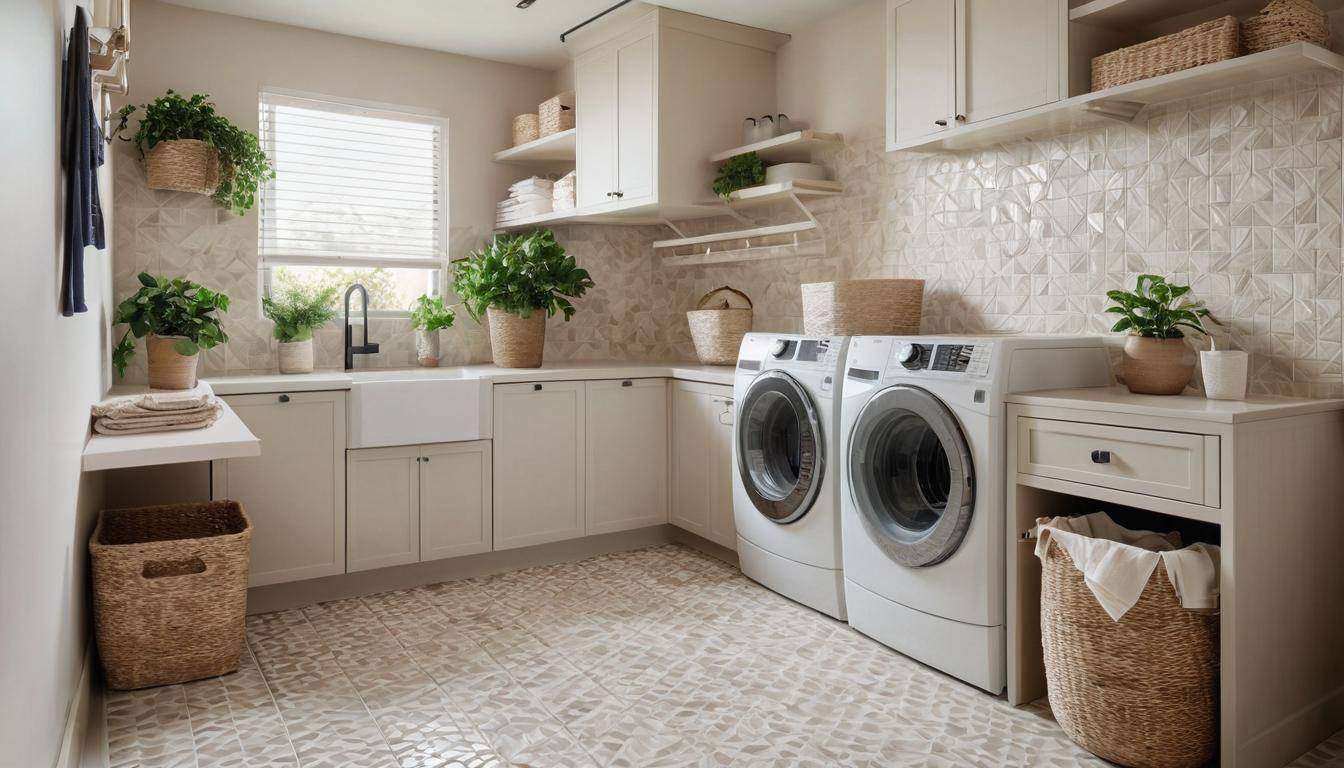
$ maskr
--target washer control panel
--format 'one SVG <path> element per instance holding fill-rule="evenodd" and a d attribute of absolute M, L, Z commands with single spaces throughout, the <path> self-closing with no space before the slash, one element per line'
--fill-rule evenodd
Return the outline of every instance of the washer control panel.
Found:
<path fill-rule="evenodd" d="M 745 338 L 739 354 L 738 369 L 757 371 L 770 367 L 822 369 L 836 364 L 837 357 L 845 352 L 845 340 L 820 337 L 783 336 L 779 337 L 750 334 Z"/>
<path fill-rule="evenodd" d="M 885 383 L 910 375 L 939 377 L 983 378 L 988 376 L 994 348 L 994 341 L 976 340 L 957 341 L 925 340 L 913 338 L 866 338 L 852 340 L 846 376 L 858 380 L 881 381 Z"/>

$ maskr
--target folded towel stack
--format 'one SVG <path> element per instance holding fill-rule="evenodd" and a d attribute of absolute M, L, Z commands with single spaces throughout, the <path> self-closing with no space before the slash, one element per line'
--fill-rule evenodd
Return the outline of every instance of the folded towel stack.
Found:
<path fill-rule="evenodd" d="M 210 426 L 220 417 L 223 407 L 208 388 L 201 386 L 196 389 L 179 392 L 159 392 L 112 398 L 93 406 L 94 429 L 97 433 L 107 435 L 120 435 L 198 429 Z"/>
<path fill-rule="evenodd" d="M 558 212 L 572 209 L 576 207 L 576 171 L 571 171 L 554 183 L 552 190 L 552 202 L 553 210 Z"/>
<path fill-rule="evenodd" d="M 510 188 L 509 198 L 497 204 L 496 224 L 501 226 L 510 224 L 531 217 L 552 212 L 552 194 L 554 182 L 536 176 L 513 184 Z"/>

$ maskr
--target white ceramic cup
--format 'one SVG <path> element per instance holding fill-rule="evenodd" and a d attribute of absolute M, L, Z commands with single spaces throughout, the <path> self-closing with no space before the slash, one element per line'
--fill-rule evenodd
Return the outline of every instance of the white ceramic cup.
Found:
<path fill-rule="evenodd" d="M 1245 351 L 1230 350 L 1200 351 L 1200 360 L 1206 398 L 1218 400 L 1245 400 L 1247 387 L 1248 355 Z"/>

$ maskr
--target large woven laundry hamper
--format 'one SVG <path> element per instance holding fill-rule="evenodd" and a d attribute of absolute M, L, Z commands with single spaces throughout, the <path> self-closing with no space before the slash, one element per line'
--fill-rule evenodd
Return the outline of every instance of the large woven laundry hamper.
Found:
<path fill-rule="evenodd" d="M 1169 579 L 1164 565 L 1160 560 L 1136 604 L 1118 621 L 1112 620 L 1085 583 L 1083 574 L 1060 544 L 1050 541 L 1042 563 L 1041 630 L 1050 705 L 1061 727 L 1076 743 L 1094 754 L 1124 766 L 1151 768 L 1193 768 L 1206 764 L 1215 757 L 1217 741 L 1219 641 L 1217 613 L 1184 609 Z"/>
<path fill-rule="evenodd" d="M 801 284 L 804 333 L 811 335 L 843 336 L 864 335 L 917 335 L 920 331 L 924 282 L 920 279 L 865 279 Z"/>

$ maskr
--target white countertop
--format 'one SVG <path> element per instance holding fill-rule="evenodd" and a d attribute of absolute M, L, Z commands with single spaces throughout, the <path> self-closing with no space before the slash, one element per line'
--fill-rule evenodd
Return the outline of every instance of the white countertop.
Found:
<path fill-rule="evenodd" d="M 260 441 L 225 402 L 221 401 L 222 411 L 219 419 L 208 428 L 126 435 L 104 435 L 91 432 L 83 449 L 82 470 L 91 471 L 256 456 L 261 452 Z M 120 386 L 113 389 L 111 397 L 151 392 L 148 388 Z M 201 388 L 209 390 L 209 385 L 202 381 Z"/>
<path fill-rule="evenodd" d="M 1241 401 L 1213 400 L 1196 395 L 1164 396 L 1133 394 L 1125 386 L 1117 386 L 1050 390 L 1011 394 L 1006 397 L 1008 403 L 1066 408 L 1091 411 L 1105 411 L 1168 418 L 1180 418 L 1221 423 L 1238 423 L 1280 418 L 1326 411 L 1344 410 L 1344 399 L 1310 399 L 1252 395 Z"/>

